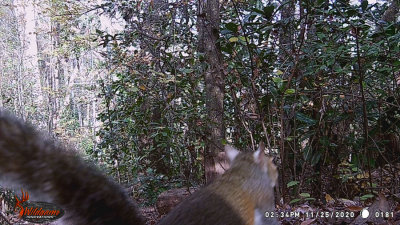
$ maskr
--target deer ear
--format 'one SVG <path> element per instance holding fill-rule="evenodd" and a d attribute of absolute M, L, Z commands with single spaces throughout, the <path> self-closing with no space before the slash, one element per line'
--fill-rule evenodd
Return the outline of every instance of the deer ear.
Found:
<path fill-rule="evenodd" d="M 240 152 L 241 151 L 239 151 L 233 147 L 229 145 L 225 145 L 225 152 L 227 157 L 229 158 L 231 164 L 233 161 L 237 156 Z"/>

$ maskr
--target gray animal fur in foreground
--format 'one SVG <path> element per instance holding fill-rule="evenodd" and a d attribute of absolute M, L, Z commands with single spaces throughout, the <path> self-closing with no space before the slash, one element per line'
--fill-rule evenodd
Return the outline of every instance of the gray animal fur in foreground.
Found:
<path fill-rule="evenodd" d="M 119 185 L 116 184 L 97 170 L 77 157 L 68 152 L 50 138 L 44 136 L 31 127 L 5 112 L 0 111 L 0 178 L 15 181 L 22 185 L 23 188 L 27 187 L 27 191 L 34 193 L 43 193 L 45 198 L 62 207 L 66 213 L 64 216 L 64 224 L 83 225 L 101 225 L 105 224 L 116 225 L 140 225 L 144 223 L 135 205 L 129 198 Z"/>

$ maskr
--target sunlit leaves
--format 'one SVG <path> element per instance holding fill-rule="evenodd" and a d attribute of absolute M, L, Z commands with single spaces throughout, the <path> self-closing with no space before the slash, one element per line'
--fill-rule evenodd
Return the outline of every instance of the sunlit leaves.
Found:
<path fill-rule="evenodd" d="M 230 40 L 228 41 L 232 42 L 236 42 L 240 39 L 237 37 L 232 37 L 228 39 Z"/>

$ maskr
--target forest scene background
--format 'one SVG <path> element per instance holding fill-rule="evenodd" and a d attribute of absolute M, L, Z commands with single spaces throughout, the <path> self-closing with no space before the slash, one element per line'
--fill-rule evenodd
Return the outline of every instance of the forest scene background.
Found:
<path fill-rule="evenodd" d="M 276 190 L 276 202 L 283 209 L 298 209 L 305 206 L 320 207 L 345 207 L 349 210 L 357 210 L 372 203 L 378 195 L 400 219 L 398 202 L 400 198 L 400 133 L 400 44 L 399 1 L 330 0 L 220 0 L 191 1 L 187 0 L 90 0 L 86 1 L 62 0 L 1 0 L 0 8 L 0 108 L 7 109 L 57 138 L 75 147 L 76 151 L 88 160 L 96 163 L 118 182 L 127 187 L 134 187 L 134 198 L 143 199 L 143 205 L 154 205 L 159 194 L 171 188 L 198 186 L 211 182 L 217 176 L 216 169 L 223 146 L 228 143 L 245 151 L 254 151 L 260 141 L 264 142 L 279 169 L 279 184 Z M 352 200 L 351 208 L 339 199 Z M 394 221 L 395 217 L 384 220 Z"/>

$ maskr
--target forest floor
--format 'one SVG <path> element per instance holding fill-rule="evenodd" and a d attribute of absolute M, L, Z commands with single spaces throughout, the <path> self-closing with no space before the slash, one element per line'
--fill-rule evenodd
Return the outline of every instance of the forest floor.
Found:
<path fill-rule="evenodd" d="M 381 195 L 368 207 L 363 207 L 357 202 L 345 199 L 333 200 L 327 204 L 321 205 L 302 204 L 292 207 L 288 205 L 284 207 L 279 206 L 277 210 L 278 221 L 284 225 L 306 225 L 315 224 L 326 225 L 343 224 L 366 225 L 377 224 L 381 225 L 385 224 L 394 225 L 400 225 L 400 205 L 399 201 L 392 198 L 387 198 L 383 195 Z M 141 209 L 142 214 L 146 219 L 146 225 L 156 225 L 161 218 L 155 207 L 145 207 Z M 366 213 L 360 213 L 363 209 L 367 209 L 370 215 L 366 217 Z"/>
<path fill-rule="evenodd" d="M 371 171 L 372 182 L 378 184 L 380 188 L 376 188 L 374 197 L 364 200 L 360 200 L 360 197 L 356 197 L 352 200 L 341 198 L 334 199 L 327 193 L 324 200 L 317 201 L 306 201 L 296 204 L 278 204 L 275 216 L 281 224 L 286 225 L 293 224 L 300 225 L 319 224 L 323 225 L 334 224 L 352 224 L 356 225 L 367 224 L 381 224 L 400 225 L 400 190 L 399 186 L 400 180 L 400 164 Z M 21 221 L 17 214 L 6 214 L 3 209 L 4 203 L 4 199 L 0 198 L 0 213 L 0 225 L 23 224 L 29 225 L 33 223 Z M 155 206 L 140 207 L 141 214 L 145 217 L 147 225 L 156 225 L 162 217 Z M 354 188 L 363 185 L 357 181 L 350 186 Z M 365 180 L 359 179 L 359 182 L 365 182 Z M 336 184 L 341 187 L 344 184 Z"/>
<path fill-rule="evenodd" d="M 371 171 L 371 180 L 368 176 L 368 173 L 364 173 L 361 180 L 359 176 L 352 181 L 348 181 L 346 184 L 338 183 L 336 188 L 342 189 L 348 192 L 353 191 L 357 193 L 352 196 L 362 196 L 361 192 L 366 192 L 370 180 L 380 188 L 373 188 L 374 194 L 367 199 L 363 199 L 359 197 L 355 197 L 351 200 L 344 198 L 339 198 L 335 199 L 328 194 L 325 195 L 325 199 L 314 201 L 306 201 L 296 204 L 286 204 L 282 203 L 278 204 L 275 215 L 280 223 L 284 225 L 289 225 L 293 224 L 300 225 L 319 224 L 323 225 L 338 224 L 352 224 L 356 225 L 367 224 L 381 224 L 400 225 L 400 164 L 390 166 L 387 165 L 382 168 Z M 153 225 L 158 223 L 162 216 L 158 212 L 155 206 L 153 207 L 145 207 L 141 208 L 142 215 L 146 218 L 147 225 Z M 364 191 L 360 191 L 363 187 Z"/>

